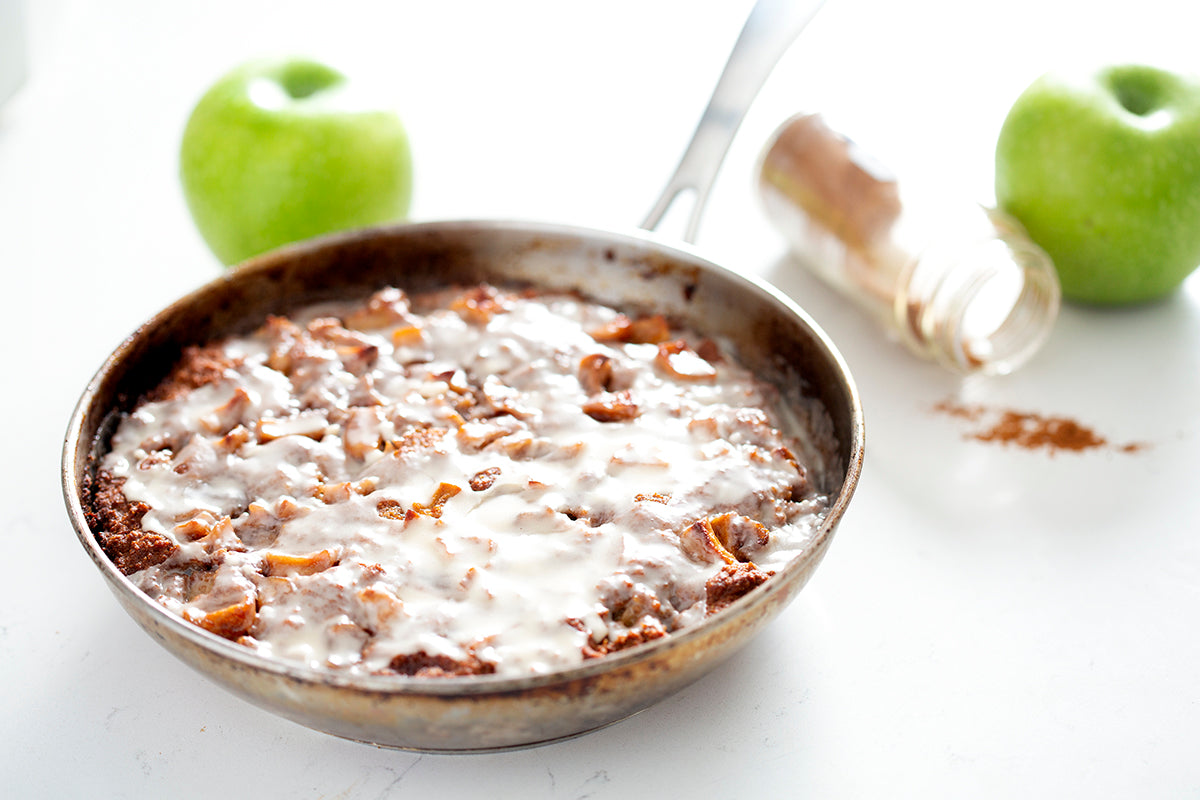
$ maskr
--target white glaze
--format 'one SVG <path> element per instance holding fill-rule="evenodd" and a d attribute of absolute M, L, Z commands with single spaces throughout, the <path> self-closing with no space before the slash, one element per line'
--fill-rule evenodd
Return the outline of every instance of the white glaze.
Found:
<path fill-rule="evenodd" d="M 124 483 L 126 497 L 150 505 L 141 526 L 180 542 L 175 556 L 132 577 L 144 590 L 169 608 L 192 618 L 248 598 L 257 598 L 257 621 L 242 642 L 268 655 L 354 671 L 383 671 L 396 654 L 474 655 L 507 675 L 543 671 L 581 661 L 586 646 L 629 631 L 604 606 L 616 593 L 644 593 L 666 606 L 662 624 L 670 630 L 704 617 L 705 583 L 724 563 L 690 558 L 679 548 L 679 534 L 693 522 L 723 511 L 736 511 L 771 527 L 769 543 L 751 555 L 761 569 L 778 570 L 806 544 L 824 514 L 825 497 L 788 498 L 805 479 L 778 449 L 786 443 L 799 458 L 801 448 L 773 428 L 763 387 L 728 358 L 718 361 L 712 381 L 679 381 L 655 365 L 657 345 L 597 342 L 589 333 L 616 318 L 616 311 L 565 297 L 505 297 L 506 308 L 482 325 L 446 308 L 418 316 L 398 292 L 375 298 L 391 316 L 384 325 L 353 331 L 319 321 L 336 309 L 317 309 L 305 319 L 326 338 L 292 380 L 267 365 L 280 332 L 271 328 L 223 346 L 240 364 L 224 380 L 175 399 L 144 404 L 119 425 L 102 468 Z M 590 400 L 577 375 L 581 358 L 597 352 L 613 359 L 614 388 L 628 389 L 640 412 L 632 419 L 601 423 L 580 410 Z M 265 576 L 267 555 L 308 556 L 328 550 L 335 565 L 309 575 Z M 380 515 L 380 501 L 394 501 L 400 510 L 431 503 L 441 483 L 460 489 L 440 506 L 441 517 L 417 513 L 405 521 Z M 511 412 L 477 420 L 457 405 L 470 387 Z M 445 430 L 416 450 L 392 447 L 413 426 Z M 219 566 L 214 580 L 198 593 L 184 576 L 199 563 Z M 215 533 L 193 542 L 176 526 L 198 515 Z M 469 478 L 491 467 L 501 470 L 490 488 L 471 490 Z M 365 343 L 379 349 L 366 370 L 351 351 Z M 694 366 L 698 356 L 688 349 L 682 362 Z M 670 500 L 635 499 L 657 492 Z M 351 405 L 368 397 L 381 405 Z M 496 439 L 480 449 L 482 435 Z"/>

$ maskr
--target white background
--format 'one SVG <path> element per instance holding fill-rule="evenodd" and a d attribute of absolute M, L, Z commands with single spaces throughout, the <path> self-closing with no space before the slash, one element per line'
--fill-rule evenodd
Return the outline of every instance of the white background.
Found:
<path fill-rule="evenodd" d="M 0 784 L 6 797 L 692 797 L 1200 797 L 1200 277 L 1164 303 L 1119 312 L 1066 307 L 1045 350 L 1010 378 L 963 381 L 896 348 L 851 307 L 790 262 L 752 194 L 753 162 L 772 129 L 796 110 L 825 110 L 911 180 L 941 182 L 967 199 L 989 200 L 995 136 L 1008 105 L 1031 79 L 1049 67 L 1137 59 L 1194 68 L 1196 22 L 1177 0 L 1146 0 L 1121 6 L 1046 0 L 982 4 L 945 0 L 831 0 L 767 83 L 731 150 L 703 222 L 699 245 L 709 258 L 772 281 L 797 299 L 838 342 L 859 384 L 867 416 L 868 459 L 859 490 L 826 560 L 802 595 L 743 652 L 696 685 L 631 719 L 571 742 L 507 754 L 443 757 L 381 750 L 309 731 L 235 699 L 177 662 L 127 619 L 80 548 L 63 509 L 57 476 L 62 435 L 76 398 L 108 352 L 146 316 L 221 270 L 193 230 L 177 182 L 177 145 L 190 105 L 218 74 L 247 57 L 290 51 L 320 56 L 395 98 L 411 130 L 418 168 L 414 219 L 508 216 L 628 230 L 640 221 L 676 163 L 750 4 L 616 0 L 600 3 L 254 2 L 56 1 L 29 8 L 30 79 L 0 113 L 0 267 L 3 277 L 4 436 L 0 512 Z M 971 441 L 967 424 L 932 410 L 946 399 L 1076 418 L 1115 443 L 1140 442 L 1142 450 L 1046 454 Z"/>

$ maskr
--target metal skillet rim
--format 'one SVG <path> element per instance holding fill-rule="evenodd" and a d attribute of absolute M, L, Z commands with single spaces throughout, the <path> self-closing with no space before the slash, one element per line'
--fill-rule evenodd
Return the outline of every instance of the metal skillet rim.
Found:
<path fill-rule="evenodd" d="M 658 654 L 682 647 L 731 618 L 770 601 L 786 582 L 787 575 L 804 569 L 815 558 L 821 557 L 856 489 L 862 467 L 865 436 L 861 403 L 857 388 L 840 352 L 826 334 L 796 302 L 766 281 L 719 265 L 702 255 L 695 246 L 670 240 L 649 231 L 617 232 L 566 224 L 496 219 L 463 219 L 404 223 L 331 234 L 288 245 L 253 258 L 200 285 L 156 312 L 121 340 L 90 379 L 70 418 L 62 452 L 62 490 L 76 535 L 109 584 L 191 642 L 252 669 L 272 673 L 294 681 L 398 695 L 465 696 L 519 692 L 581 680 L 653 658 Z M 838 493 L 802 554 L 789 561 L 770 581 L 725 609 L 668 636 L 593 660 L 532 675 L 482 675 L 431 677 L 396 675 L 352 674 L 264 656 L 191 624 L 156 602 L 117 569 L 101 548 L 82 511 L 82 484 L 76 479 L 91 467 L 76 462 L 88 407 L 106 376 L 132 342 L 196 298 L 237 279 L 243 271 L 263 270 L 305 252 L 405 230 L 460 231 L 469 228 L 564 236 L 607 243 L 639 243 L 670 259 L 683 258 L 727 277 L 763 295 L 798 319 L 825 351 L 843 381 L 849 403 L 850 451 Z M 95 452 L 91 442 L 85 452 Z"/>

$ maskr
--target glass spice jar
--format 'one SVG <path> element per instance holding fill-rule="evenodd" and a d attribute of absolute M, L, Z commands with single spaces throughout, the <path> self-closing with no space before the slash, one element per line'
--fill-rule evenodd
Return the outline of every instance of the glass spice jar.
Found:
<path fill-rule="evenodd" d="M 1048 256 L 1028 238 L 1020 226 L 1000 211 L 938 195 L 920 194 L 918 185 L 903 184 L 847 137 L 831 129 L 819 114 L 798 114 L 779 127 L 763 150 L 757 172 L 760 197 L 769 220 L 786 238 L 797 258 L 817 275 L 863 307 L 913 351 L 962 374 L 1007 374 L 1027 361 L 1045 342 L 1057 316 L 1061 295 L 1057 275 Z"/>

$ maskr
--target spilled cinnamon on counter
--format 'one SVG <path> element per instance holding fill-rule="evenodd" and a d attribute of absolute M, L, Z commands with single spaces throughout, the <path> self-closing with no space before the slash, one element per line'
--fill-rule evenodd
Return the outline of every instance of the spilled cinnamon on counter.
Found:
<path fill-rule="evenodd" d="M 936 411 L 974 423 L 983 423 L 983 427 L 968 434 L 968 438 L 980 441 L 1020 447 L 1029 450 L 1038 450 L 1079 452 L 1112 446 L 1108 440 L 1094 430 L 1069 417 L 1044 415 L 1032 412 L 1009 409 L 991 409 L 981 405 L 960 405 L 946 400 L 934 407 Z M 1114 446 L 1119 452 L 1134 452 L 1144 449 L 1145 445 L 1137 443 Z"/>

